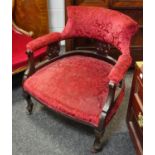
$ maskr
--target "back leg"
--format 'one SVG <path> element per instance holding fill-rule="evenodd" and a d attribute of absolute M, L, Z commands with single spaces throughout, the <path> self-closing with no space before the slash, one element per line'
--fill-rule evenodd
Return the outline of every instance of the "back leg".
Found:
<path fill-rule="evenodd" d="M 33 107 L 33 103 L 31 99 L 31 97 L 28 93 L 24 92 L 24 97 L 27 103 L 27 107 L 26 108 L 28 112 L 28 114 L 32 114 Z"/>

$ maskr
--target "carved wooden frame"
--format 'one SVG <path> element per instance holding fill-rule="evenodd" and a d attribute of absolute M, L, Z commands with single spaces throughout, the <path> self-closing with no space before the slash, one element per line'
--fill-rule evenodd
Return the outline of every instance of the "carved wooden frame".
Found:
<path fill-rule="evenodd" d="M 38 70 L 48 64 L 63 58 L 75 55 L 80 55 L 92 57 L 105 61 L 113 65 L 116 63 L 116 60 L 109 56 L 108 55 L 108 54 L 110 50 L 110 45 L 98 41 L 98 47 L 96 47 L 96 51 L 87 51 L 81 50 L 71 51 L 66 53 L 62 55 L 59 55 L 60 51 L 59 42 L 57 42 L 50 44 L 48 49 L 47 52 L 47 59 L 42 62 L 39 64 L 35 65 L 34 59 L 33 56 L 33 51 L 26 51 L 26 53 L 28 57 L 28 67 L 24 75 L 23 82 L 32 75 Z M 100 119 L 98 127 L 96 127 L 89 123 L 87 123 L 81 120 L 78 120 L 72 117 L 67 115 L 64 113 L 58 113 L 64 116 L 74 120 L 83 124 L 88 125 L 94 128 L 95 130 L 95 139 L 94 144 L 92 150 L 94 153 L 99 151 L 102 150 L 103 146 L 102 138 L 104 134 L 105 128 L 105 120 L 107 115 L 109 111 L 113 106 L 115 94 L 116 86 L 117 88 L 116 84 L 110 81 L 109 84 L 109 93 L 105 104 L 100 115 Z M 33 104 L 31 100 L 31 96 L 32 97 L 37 100 L 37 98 L 35 98 L 35 96 L 30 95 L 27 91 L 23 90 L 24 92 L 24 98 L 26 99 L 27 103 L 27 109 L 29 114 L 31 114 L 33 109 Z M 40 103 L 44 105 L 44 104 L 39 101 Z"/>

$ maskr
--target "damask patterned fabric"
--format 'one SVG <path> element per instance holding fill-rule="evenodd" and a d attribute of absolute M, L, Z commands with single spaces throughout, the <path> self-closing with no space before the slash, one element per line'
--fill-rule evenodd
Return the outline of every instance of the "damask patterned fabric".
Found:
<path fill-rule="evenodd" d="M 138 28 L 138 24 L 133 20 L 129 17 L 119 12 L 112 10 L 104 8 L 97 7 L 75 6 L 69 6 L 67 12 L 68 10 L 68 21 L 66 26 L 63 32 L 62 33 L 62 38 L 64 39 L 78 37 L 85 37 L 97 39 L 104 42 L 109 43 L 119 49 L 122 54 L 119 58 L 117 63 L 113 68 L 109 75 L 109 80 L 111 80 L 116 83 L 123 79 L 125 73 L 129 67 L 131 63 L 132 60 L 130 54 L 130 48 L 129 50 L 131 38 L 134 35 Z"/>
<path fill-rule="evenodd" d="M 108 43 L 116 47 L 122 54 L 118 59 L 117 63 L 109 74 L 108 76 L 110 80 L 116 83 L 117 83 L 123 79 L 125 73 L 129 67 L 132 61 L 132 59 L 130 55 L 130 48 L 129 50 L 131 38 L 135 33 L 138 29 L 138 25 L 134 20 L 127 16 L 117 11 L 112 10 L 104 8 L 97 7 L 75 6 L 69 6 L 68 9 L 68 20 L 66 26 L 61 34 L 59 33 L 52 33 L 48 35 L 42 37 L 32 42 L 27 45 L 27 49 L 34 50 L 38 49 L 41 45 L 41 47 L 48 45 L 50 43 L 70 38 L 79 37 L 84 37 L 97 39 L 104 42 Z"/>

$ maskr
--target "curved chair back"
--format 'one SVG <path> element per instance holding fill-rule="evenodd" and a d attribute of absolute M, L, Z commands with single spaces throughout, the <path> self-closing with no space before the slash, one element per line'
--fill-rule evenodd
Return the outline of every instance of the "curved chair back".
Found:
<path fill-rule="evenodd" d="M 129 47 L 131 38 L 137 30 L 138 26 L 136 22 L 134 20 L 127 16 L 117 11 L 112 10 L 104 8 L 98 7 L 75 6 L 74 6 L 69 6 L 67 9 L 68 16 L 68 20 L 63 32 L 62 35 L 65 39 L 67 38 L 80 37 L 84 37 L 93 38 L 110 44 L 114 46 L 118 49 L 123 53 L 128 53 L 129 51 Z"/>
<path fill-rule="evenodd" d="M 120 12 L 104 8 L 98 7 L 75 6 L 70 6 L 67 8 L 68 16 L 68 20 L 66 26 L 63 31 L 62 34 L 62 39 L 67 39 L 76 37 L 80 37 L 93 38 L 110 44 L 117 48 L 122 54 L 119 58 L 116 64 L 112 70 L 109 76 L 110 80 L 116 83 L 120 82 L 123 78 L 125 73 L 129 67 L 132 61 L 132 59 L 130 55 L 130 44 L 132 36 L 135 34 L 138 29 L 138 24 L 132 19 L 124 14 L 120 13 Z"/>

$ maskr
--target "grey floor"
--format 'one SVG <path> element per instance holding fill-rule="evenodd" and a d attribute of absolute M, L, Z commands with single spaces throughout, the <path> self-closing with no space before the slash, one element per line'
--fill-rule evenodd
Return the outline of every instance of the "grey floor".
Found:
<path fill-rule="evenodd" d="M 90 149 L 92 145 L 94 140 L 94 136 L 92 128 L 82 125 L 62 117 L 55 113 L 42 106 L 34 100 L 35 105 L 33 115 L 27 115 L 25 108 L 26 104 L 22 96 L 22 90 L 20 86 L 21 76 L 23 75 L 13 76 L 13 117 L 12 115 L 13 121 L 13 155 L 87 155 L 91 154 Z M 135 155 L 135 153 L 128 131 L 125 120 L 130 91 L 131 82 L 132 78 L 132 71 L 129 71 L 126 76 L 126 94 L 123 102 L 116 115 L 113 119 L 109 125 L 106 130 L 105 137 L 105 143 L 102 151 L 96 155 Z"/>

